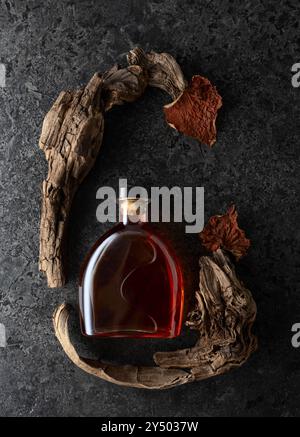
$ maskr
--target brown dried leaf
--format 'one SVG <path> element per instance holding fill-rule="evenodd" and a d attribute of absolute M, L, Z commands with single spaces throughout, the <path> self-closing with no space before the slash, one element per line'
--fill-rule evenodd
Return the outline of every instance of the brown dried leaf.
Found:
<path fill-rule="evenodd" d="M 191 83 L 175 101 L 165 106 L 164 109 L 166 119 L 170 126 L 176 129 L 180 132 L 210 146 L 214 144 L 216 140 L 216 119 L 218 110 L 222 105 L 222 99 L 215 87 L 211 84 L 209 80 L 201 76 L 193 76 Z"/>
<path fill-rule="evenodd" d="M 238 214 L 233 204 L 224 215 L 216 215 L 211 217 L 201 233 L 200 236 L 203 246 L 209 251 L 213 252 L 220 248 L 230 251 L 234 255 L 237 260 L 246 255 L 247 251 L 250 246 L 250 240 L 246 238 L 244 231 L 239 228 L 237 221 Z"/>

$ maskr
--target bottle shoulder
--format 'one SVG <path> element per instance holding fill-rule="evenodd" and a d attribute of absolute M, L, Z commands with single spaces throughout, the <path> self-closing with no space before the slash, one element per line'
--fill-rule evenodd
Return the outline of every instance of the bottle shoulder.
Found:
<path fill-rule="evenodd" d="M 120 260 L 128 257 L 130 253 L 135 253 L 134 257 L 138 255 L 142 257 L 146 256 L 148 252 L 154 250 L 158 251 L 167 263 L 177 261 L 177 258 L 172 248 L 166 240 L 155 230 L 147 223 L 138 223 L 128 224 L 118 223 L 106 232 L 97 240 L 88 253 L 83 264 L 81 274 L 89 262 L 97 263 L 103 256 Z"/>
<path fill-rule="evenodd" d="M 145 223 L 138 223 L 128 224 L 118 223 L 106 232 L 97 240 L 96 244 L 102 242 L 110 237 L 114 234 L 114 238 L 122 238 L 120 239 L 129 238 L 134 238 L 132 237 L 141 238 L 150 238 L 153 233 L 150 226 Z"/>
<path fill-rule="evenodd" d="M 170 244 L 166 239 L 157 229 L 151 226 L 151 224 L 143 222 L 132 224 L 126 224 L 120 223 L 116 225 L 101 236 L 95 246 L 101 245 L 104 241 L 109 240 L 116 243 L 121 240 L 139 241 L 152 242 L 153 245 L 157 245 L 162 249 L 172 252 L 173 250 Z"/>

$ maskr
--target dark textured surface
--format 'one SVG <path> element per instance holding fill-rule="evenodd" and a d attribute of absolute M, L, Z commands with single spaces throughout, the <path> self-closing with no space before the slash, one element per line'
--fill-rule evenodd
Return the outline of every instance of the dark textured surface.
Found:
<path fill-rule="evenodd" d="M 0 415 L 67 416 L 168 415 L 181 416 L 300 415 L 300 351 L 291 347 L 291 325 L 300 320 L 299 275 L 299 114 L 300 90 L 291 87 L 291 66 L 299 60 L 299 1 L 291 1 L 144 1 L 24 1 L 0 0 L 0 60 L 7 68 L 6 88 L 0 88 L 1 227 L 0 232 L 0 322 L 7 327 L 7 348 L 0 348 Z M 259 350 L 243 367 L 218 378 L 162 392 L 153 392 L 122 388 L 96 379 L 75 368 L 64 355 L 53 334 L 51 316 L 55 306 L 65 300 L 76 302 L 78 268 L 86 251 L 105 227 L 97 223 L 95 217 L 97 188 L 102 185 L 116 185 L 120 176 L 128 177 L 129 184 L 181 186 L 205 186 L 206 216 L 224 211 L 233 200 L 239 211 L 241 224 L 252 241 L 252 249 L 240 266 L 240 274 L 252 292 L 258 305 L 256 332 L 259 338 Z M 104 70 L 117 60 L 124 63 L 124 54 L 138 43 L 144 48 L 170 52 L 176 57 L 188 78 L 197 73 L 207 76 L 217 87 L 224 100 L 224 106 L 218 119 L 218 141 L 212 150 L 197 145 L 168 128 L 164 122 L 161 107 L 169 98 L 158 91 L 148 92 L 140 102 L 112 111 L 107 118 L 105 139 L 98 162 L 78 193 L 71 218 L 70 239 L 70 283 L 62 290 L 49 290 L 37 268 L 40 195 L 40 185 L 48 169 L 43 154 L 37 147 L 43 117 L 60 90 L 84 84 L 96 70 Z M 159 347 L 154 343 L 101 341 L 93 350 L 101 348 L 103 357 L 124 360 L 129 355 L 132 362 L 150 362 L 150 351 Z M 191 291 L 197 282 L 197 260 L 199 245 L 196 235 L 184 235 L 180 229 L 177 247 L 185 252 L 184 261 L 187 289 Z M 159 343 L 160 348 L 190 343 L 190 339 L 184 338 L 173 342 Z"/>

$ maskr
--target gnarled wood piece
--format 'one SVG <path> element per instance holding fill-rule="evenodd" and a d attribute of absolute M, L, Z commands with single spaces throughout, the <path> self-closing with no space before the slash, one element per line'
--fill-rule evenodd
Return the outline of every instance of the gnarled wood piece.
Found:
<path fill-rule="evenodd" d="M 210 256 L 204 256 L 200 258 L 200 278 L 199 289 L 196 293 L 196 307 L 189 315 L 186 324 L 199 332 L 199 339 L 194 347 L 173 352 L 159 352 L 154 355 L 156 364 L 164 368 L 188 368 L 197 380 L 204 379 L 224 373 L 232 368 L 243 364 L 257 347 L 257 338 L 250 332 L 256 316 L 256 305 L 250 292 L 237 277 L 234 267 L 222 250 L 219 249 Z"/>
<path fill-rule="evenodd" d="M 250 292 L 237 277 L 233 266 L 222 250 L 218 249 L 212 256 L 204 256 L 200 258 L 200 278 L 199 289 L 196 293 L 196 308 L 190 313 L 186 324 L 199 332 L 199 338 L 194 347 L 172 352 L 158 352 L 153 355 L 157 367 L 121 366 L 104 365 L 104 363 L 80 357 L 70 341 L 67 324 L 69 309 L 65 304 L 59 306 L 54 315 L 54 325 L 56 335 L 68 357 L 81 369 L 100 378 L 117 384 L 141 388 L 159 389 L 172 387 L 196 380 L 204 379 L 222 374 L 234 367 L 240 366 L 246 361 L 257 346 L 256 337 L 252 334 L 251 329 L 256 316 L 256 305 Z"/>
<path fill-rule="evenodd" d="M 147 71 L 148 75 L 149 86 L 159 88 L 167 92 L 174 100 L 178 98 L 185 89 L 187 85 L 187 83 L 179 66 L 175 59 L 169 53 L 156 53 L 152 51 L 150 53 L 146 53 L 140 48 L 135 48 L 129 52 L 127 57 L 129 65 L 139 65 Z"/>
<path fill-rule="evenodd" d="M 103 75 L 103 90 L 102 97 L 104 102 L 105 110 L 106 111 L 110 110 L 113 106 L 122 104 L 126 102 L 132 102 L 138 99 L 144 92 L 148 84 L 148 76 L 147 71 L 138 65 L 129 66 L 121 69 L 116 65 Z"/>
<path fill-rule="evenodd" d="M 183 384 L 194 379 L 193 375 L 181 369 L 164 369 L 157 367 L 148 367 L 125 365 L 114 366 L 95 360 L 84 358 L 78 354 L 70 340 L 68 329 L 68 322 L 70 306 L 66 304 L 61 304 L 55 311 L 53 317 L 53 322 L 56 335 L 63 348 L 64 351 L 74 364 L 86 372 L 105 380 L 119 385 L 142 388 L 155 389 L 161 389 L 170 388 L 174 386 Z"/>
<path fill-rule="evenodd" d="M 46 274 L 49 287 L 61 287 L 65 282 L 64 259 L 64 245 L 66 226 L 73 197 L 76 190 L 95 162 L 102 140 L 104 125 L 104 120 L 100 101 L 102 85 L 102 78 L 96 73 L 85 88 L 75 91 L 62 92 L 44 119 L 39 145 L 44 152 L 48 163 L 48 175 L 42 186 L 42 202 L 40 232 L 40 259 L 39 264 L 40 270 Z"/>

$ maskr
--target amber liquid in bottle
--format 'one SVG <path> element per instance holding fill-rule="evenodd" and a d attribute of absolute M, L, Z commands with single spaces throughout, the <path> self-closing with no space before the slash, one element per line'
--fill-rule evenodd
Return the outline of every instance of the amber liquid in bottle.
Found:
<path fill-rule="evenodd" d="M 142 219 L 136 222 L 131 222 L 128 210 L 130 199 L 126 199 L 122 202 L 127 202 L 122 221 L 102 236 L 95 244 L 89 254 L 83 266 L 81 275 L 79 292 L 81 328 L 84 335 L 99 337 L 130 337 L 171 338 L 179 335 L 181 328 L 183 300 L 183 287 L 182 276 L 179 263 L 173 251 L 161 237 L 153 232 L 151 226 Z"/>

